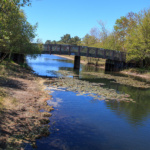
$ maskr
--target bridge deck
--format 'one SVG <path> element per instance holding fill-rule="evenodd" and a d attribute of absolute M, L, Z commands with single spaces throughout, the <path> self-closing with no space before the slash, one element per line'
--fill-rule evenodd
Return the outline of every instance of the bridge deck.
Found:
<path fill-rule="evenodd" d="M 126 62 L 124 61 L 126 61 L 126 53 L 114 50 L 111 50 L 99 48 L 92 47 L 80 46 L 67 45 L 51 44 L 44 44 L 44 48 L 43 53 L 51 54 L 68 55 L 85 56 L 90 57 L 101 58 L 113 60 Z"/>

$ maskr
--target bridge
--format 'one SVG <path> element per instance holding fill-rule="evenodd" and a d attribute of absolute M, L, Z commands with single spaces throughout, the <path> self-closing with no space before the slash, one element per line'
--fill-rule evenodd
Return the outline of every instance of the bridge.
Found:
<path fill-rule="evenodd" d="M 106 59 L 105 70 L 108 71 L 118 71 L 123 69 L 126 63 L 126 53 L 114 50 L 110 50 L 101 48 L 90 47 L 84 46 L 64 45 L 60 44 L 44 44 L 43 47 L 43 51 L 42 53 L 46 54 L 50 54 L 67 55 L 73 55 L 75 56 L 74 63 L 74 69 L 79 69 L 80 67 L 80 56 L 92 57 L 97 58 L 101 58 Z"/>

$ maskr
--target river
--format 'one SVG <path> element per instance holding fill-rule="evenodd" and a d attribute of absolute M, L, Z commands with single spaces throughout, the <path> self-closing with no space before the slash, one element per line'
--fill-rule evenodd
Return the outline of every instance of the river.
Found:
<path fill-rule="evenodd" d="M 93 97 L 86 95 L 79 95 L 75 92 L 69 91 L 64 89 L 60 90 L 53 90 L 52 97 L 53 95 L 53 100 L 48 101 L 48 105 L 53 105 L 55 110 L 51 113 L 54 114 L 50 118 L 50 136 L 41 138 L 37 140 L 37 144 L 38 150 L 146 150 L 150 149 L 150 141 L 149 143 L 150 135 L 150 88 L 143 88 L 133 87 L 130 85 L 125 85 L 117 83 L 112 82 L 112 79 L 102 78 L 95 78 L 94 75 L 91 77 L 82 72 L 97 72 L 104 73 L 104 70 L 98 69 L 81 64 L 80 71 L 75 73 L 79 74 L 79 79 L 97 83 L 105 83 L 104 88 L 110 88 L 116 90 L 116 92 L 121 92 L 132 95 L 130 96 L 135 102 L 102 101 L 93 98 Z M 73 61 L 68 59 L 53 55 L 42 54 L 35 59 L 27 57 L 27 62 L 38 75 L 46 76 L 55 77 L 57 76 L 55 72 L 61 70 L 73 71 Z M 25 149 L 32 149 L 29 145 Z M 117 73 L 114 75 L 119 77 Z"/>

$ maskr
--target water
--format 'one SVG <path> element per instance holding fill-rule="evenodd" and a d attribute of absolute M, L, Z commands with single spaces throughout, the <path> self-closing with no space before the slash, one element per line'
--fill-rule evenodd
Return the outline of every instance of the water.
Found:
<path fill-rule="evenodd" d="M 93 150 L 146 150 L 150 149 L 150 141 L 149 143 L 150 135 L 150 89 L 143 89 L 115 83 L 111 83 L 109 79 L 88 78 L 88 76 L 82 74 L 82 72 L 88 70 L 92 71 L 105 72 L 102 70 L 93 68 L 81 65 L 80 73 L 78 72 L 81 80 L 87 80 L 91 82 L 97 82 L 106 83 L 105 88 L 111 88 L 115 89 L 119 92 L 124 92 L 131 95 L 131 97 L 137 102 L 135 103 L 116 102 L 100 101 L 96 100 L 89 96 L 77 96 L 74 92 L 62 90 L 62 91 L 53 90 L 53 101 L 48 101 L 49 105 L 53 105 L 55 109 L 52 113 L 54 115 L 50 119 L 50 123 L 51 127 L 50 129 L 51 133 L 49 137 L 44 137 L 38 140 L 37 141 L 38 150 Z M 36 60 L 27 58 L 29 65 L 34 69 L 35 73 L 41 75 L 45 75 L 54 77 L 57 75 L 52 71 L 65 70 L 73 71 L 73 61 L 67 59 L 52 55 L 41 55 Z M 29 145 L 26 149 L 32 149 Z"/>

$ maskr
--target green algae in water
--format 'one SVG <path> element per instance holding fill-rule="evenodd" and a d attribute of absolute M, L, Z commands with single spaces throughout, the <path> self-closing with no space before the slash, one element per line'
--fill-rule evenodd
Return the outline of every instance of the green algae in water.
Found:
<path fill-rule="evenodd" d="M 104 84 L 98 83 L 91 83 L 87 81 L 80 80 L 75 78 L 70 78 L 65 76 L 67 73 L 67 75 L 71 72 L 66 71 L 59 71 L 60 74 L 62 72 L 62 78 L 58 77 L 60 78 L 55 79 L 55 82 L 51 85 L 57 88 L 65 88 L 70 91 L 77 92 L 77 96 L 81 95 L 88 94 L 95 99 L 100 100 L 109 100 L 122 101 L 130 101 L 134 102 L 130 97 L 130 95 L 116 92 L 117 91 L 113 89 L 103 88 L 102 85 Z"/>
<path fill-rule="evenodd" d="M 121 84 L 126 85 L 133 86 L 131 87 L 144 88 L 150 88 L 150 84 L 148 84 L 148 83 L 137 80 L 131 77 L 114 76 L 109 74 L 100 73 L 90 72 L 83 72 L 83 74 L 89 75 L 93 75 L 97 78 L 114 79 L 112 80 L 115 80 L 110 82 L 112 82 Z"/>

